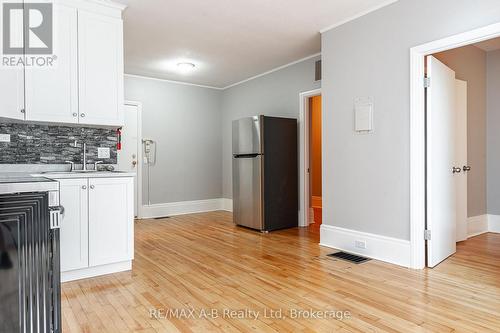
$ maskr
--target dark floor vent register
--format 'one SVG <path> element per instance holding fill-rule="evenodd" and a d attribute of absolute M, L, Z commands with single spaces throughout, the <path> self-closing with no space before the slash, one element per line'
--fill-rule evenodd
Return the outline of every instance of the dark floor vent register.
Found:
<path fill-rule="evenodd" d="M 371 259 L 359 256 L 344 252 L 339 252 L 327 255 L 327 256 L 334 258 L 336 258 L 351 262 L 355 264 L 360 264 L 371 260 Z"/>

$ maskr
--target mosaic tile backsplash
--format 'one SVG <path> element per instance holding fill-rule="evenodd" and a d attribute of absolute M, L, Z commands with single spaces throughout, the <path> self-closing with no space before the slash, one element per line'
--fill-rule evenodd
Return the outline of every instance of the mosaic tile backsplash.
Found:
<path fill-rule="evenodd" d="M 63 164 L 67 161 L 72 161 L 76 163 L 82 163 L 82 144 L 84 141 L 87 145 L 87 159 L 88 163 L 92 163 L 93 161 L 100 160 L 105 164 L 117 164 L 117 153 L 116 146 L 118 138 L 115 130 L 111 129 L 76 127 L 30 124 L 6 123 L 0 123 L 0 134 L 10 134 L 11 143 L 0 142 L 0 164 Z M 97 159 L 97 147 L 106 147 L 110 148 L 110 159 Z M 75 148 L 75 141 L 77 141 L 77 145 Z"/>

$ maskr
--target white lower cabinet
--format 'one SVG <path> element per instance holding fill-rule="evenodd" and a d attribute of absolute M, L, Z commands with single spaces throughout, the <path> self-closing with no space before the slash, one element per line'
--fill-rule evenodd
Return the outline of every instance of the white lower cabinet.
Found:
<path fill-rule="evenodd" d="M 60 249 L 61 271 L 67 271 L 89 267 L 88 246 L 88 190 L 87 192 L 88 183 L 87 179 L 66 179 L 64 180 L 59 180 L 60 188 L 60 202 L 64 209 L 63 223 L 61 224 L 60 233 Z"/>
<path fill-rule="evenodd" d="M 111 178 L 58 179 L 60 186 L 60 201 L 65 210 L 60 235 L 62 281 L 68 281 L 130 269 L 134 251 L 133 239 L 134 233 L 133 225 L 134 221 L 134 182 L 133 177 L 115 177 Z"/>
<path fill-rule="evenodd" d="M 133 208 L 133 199 L 134 193 L 133 182 L 133 178 L 96 178 L 94 179 L 89 179 L 89 265 L 94 266 L 129 260 L 133 258 L 133 221 L 134 217 Z"/>

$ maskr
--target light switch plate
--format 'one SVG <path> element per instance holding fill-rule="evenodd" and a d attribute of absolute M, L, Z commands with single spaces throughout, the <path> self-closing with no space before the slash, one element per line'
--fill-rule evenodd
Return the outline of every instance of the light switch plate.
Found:
<path fill-rule="evenodd" d="M 98 150 L 98 158 L 102 158 L 102 159 L 106 158 L 110 158 L 110 148 L 103 147 L 99 147 Z"/>
<path fill-rule="evenodd" d="M 7 142 L 7 143 L 11 142 L 11 138 L 10 134 L 0 134 L 0 142 Z"/>
<path fill-rule="evenodd" d="M 354 121 L 355 123 L 354 128 L 357 133 L 373 133 L 373 99 L 368 97 L 369 98 L 359 98 L 355 100 L 354 115 Z"/>

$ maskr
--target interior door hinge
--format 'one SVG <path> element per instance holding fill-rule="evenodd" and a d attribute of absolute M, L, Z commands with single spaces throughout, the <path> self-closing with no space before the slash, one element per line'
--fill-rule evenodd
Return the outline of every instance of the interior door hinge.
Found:
<path fill-rule="evenodd" d="M 431 231 L 429 230 L 425 230 L 424 233 L 424 240 L 431 240 Z"/>
<path fill-rule="evenodd" d="M 430 78 L 426 77 L 424 79 L 424 88 L 429 88 L 430 86 Z"/>

